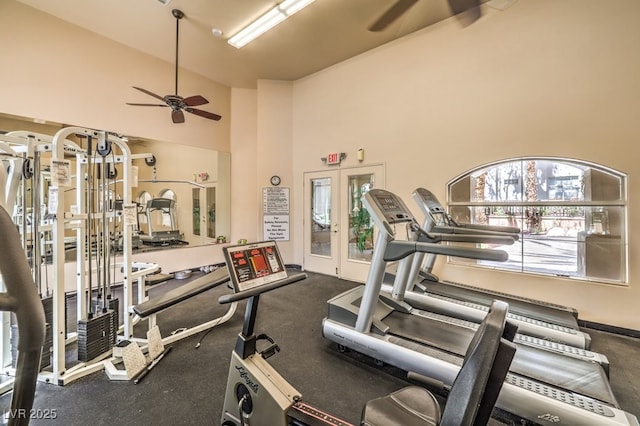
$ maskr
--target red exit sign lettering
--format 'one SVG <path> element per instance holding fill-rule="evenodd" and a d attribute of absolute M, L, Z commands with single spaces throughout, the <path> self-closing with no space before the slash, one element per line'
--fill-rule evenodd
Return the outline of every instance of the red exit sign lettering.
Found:
<path fill-rule="evenodd" d="M 327 164 L 331 165 L 334 164 L 340 164 L 340 154 L 336 152 L 337 153 L 329 153 L 327 156 Z"/>

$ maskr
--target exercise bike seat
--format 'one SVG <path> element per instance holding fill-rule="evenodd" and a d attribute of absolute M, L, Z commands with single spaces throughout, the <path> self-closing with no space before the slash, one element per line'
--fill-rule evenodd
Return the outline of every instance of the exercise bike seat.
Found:
<path fill-rule="evenodd" d="M 415 426 L 458 426 L 485 425 L 488 421 L 507 373 L 516 349 L 512 341 L 515 336 L 517 327 L 505 321 L 509 305 L 501 301 L 494 301 L 488 313 L 468 346 L 462 366 L 452 385 L 442 414 L 438 401 L 430 391 L 418 386 L 409 386 L 386 396 L 369 401 L 363 409 L 360 425 L 365 426 L 383 426 L 392 425 Z"/>
<path fill-rule="evenodd" d="M 441 417 L 441 412 L 439 404 L 432 393 L 425 389 L 419 386 L 408 386 L 386 396 L 369 401 L 365 406 L 361 423 L 362 426 L 385 426 L 392 425 L 415 426 L 437 426 Z"/>

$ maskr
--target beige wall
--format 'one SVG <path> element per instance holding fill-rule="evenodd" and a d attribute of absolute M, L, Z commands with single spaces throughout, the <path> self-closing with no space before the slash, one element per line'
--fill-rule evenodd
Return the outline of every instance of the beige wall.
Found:
<path fill-rule="evenodd" d="M 640 226 L 639 198 L 635 197 L 640 175 L 637 171 L 640 99 L 640 52 L 637 48 L 640 31 L 635 19 L 640 13 L 640 3 L 633 0 L 594 1 L 590 0 L 520 0 L 504 13 L 491 10 L 471 26 L 461 27 L 454 18 L 294 83 L 293 126 L 296 211 L 301 212 L 301 171 L 321 169 L 319 158 L 332 151 L 347 152 L 346 166 L 355 165 L 355 153 L 360 146 L 366 150 L 366 163 L 386 162 L 386 188 L 401 195 L 420 220 L 419 210 L 415 208 L 409 194 L 420 185 L 429 188 L 444 202 L 447 181 L 478 165 L 499 159 L 529 155 L 558 156 L 597 162 L 629 174 L 629 226 L 630 282 L 627 287 L 501 272 L 484 271 L 439 263 L 436 271 L 442 278 L 466 282 L 577 307 L 583 319 L 640 330 L 640 320 L 636 314 L 640 294 L 639 243 L 633 230 Z M 296 262 L 302 261 L 302 238 L 296 238 Z M 298 218 L 296 235 L 301 235 Z"/>
<path fill-rule="evenodd" d="M 231 227 L 232 243 L 238 239 L 259 240 L 258 206 L 261 206 L 259 198 L 257 171 L 257 91 L 252 89 L 243 89 L 233 88 L 232 92 L 231 113 L 231 171 L 232 214 Z"/>

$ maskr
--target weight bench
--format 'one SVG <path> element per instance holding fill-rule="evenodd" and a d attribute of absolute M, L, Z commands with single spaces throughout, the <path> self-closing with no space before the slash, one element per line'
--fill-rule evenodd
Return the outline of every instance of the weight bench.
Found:
<path fill-rule="evenodd" d="M 156 298 L 141 303 L 130 308 L 140 319 L 148 318 L 149 322 L 148 327 L 151 331 L 156 325 L 155 314 L 172 306 L 230 281 L 227 267 L 222 267 L 212 272 L 172 290 Z M 229 320 L 235 312 L 238 303 L 234 301 L 229 307 L 225 314 L 220 317 L 190 328 L 182 329 L 160 340 L 163 346 L 212 328 Z M 117 356 L 105 362 L 105 371 L 111 380 L 127 380 L 131 378 L 126 370 L 118 369 L 114 363 L 122 361 Z M 151 346 L 152 342 L 137 338 L 130 338 L 142 345 L 140 349 L 147 349 L 146 345 Z"/>
<path fill-rule="evenodd" d="M 132 307 L 131 310 L 142 319 L 149 317 L 149 329 L 156 325 L 155 314 L 176 304 L 214 288 L 229 282 L 230 279 L 226 265 L 212 272 L 169 291 L 162 295 L 151 300 L 146 301 Z M 220 317 L 194 327 L 184 329 L 170 336 L 163 338 L 162 342 L 166 345 L 214 327 L 227 321 L 232 317 L 236 310 L 237 304 L 233 303 L 224 315 Z"/>
<path fill-rule="evenodd" d="M 226 266 L 218 269 L 204 276 L 189 282 L 158 297 L 141 303 L 132 307 L 132 311 L 141 318 L 145 318 L 172 306 L 178 303 L 202 293 L 208 290 L 231 281 Z"/>

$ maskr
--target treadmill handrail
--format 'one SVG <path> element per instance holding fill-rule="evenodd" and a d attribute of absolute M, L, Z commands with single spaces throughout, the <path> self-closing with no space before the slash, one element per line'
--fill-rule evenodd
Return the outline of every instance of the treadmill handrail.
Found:
<path fill-rule="evenodd" d="M 492 225 L 479 224 L 469 223 L 462 223 L 453 222 L 455 226 L 468 229 L 481 230 L 498 232 L 514 234 L 520 234 L 521 229 L 517 227 L 508 226 Z"/>
<path fill-rule="evenodd" d="M 438 233 L 428 232 L 419 226 L 416 221 L 411 224 L 411 229 L 419 235 L 417 241 L 429 243 L 438 243 L 443 241 L 448 242 L 461 242 L 511 245 L 515 243 L 516 239 L 511 236 L 500 234 L 483 235 L 473 234 L 458 234 Z"/>
<path fill-rule="evenodd" d="M 431 243 L 426 243 L 410 241 L 403 241 L 395 240 L 388 243 L 384 253 L 384 261 L 394 261 L 402 259 L 414 253 L 419 252 L 445 255 L 450 256 L 492 261 L 498 261 L 502 262 L 508 260 L 508 253 L 502 250 L 486 249 L 462 247 L 449 246 Z"/>
<path fill-rule="evenodd" d="M 507 233 L 499 231 L 484 229 L 479 229 L 471 228 L 464 226 L 450 226 L 436 225 L 431 228 L 431 232 L 437 233 L 448 234 L 462 234 L 466 235 L 489 236 L 507 236 L 515 240 L 515 241 L 519 240 L 519 233 Z"/>

